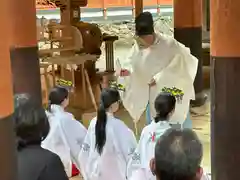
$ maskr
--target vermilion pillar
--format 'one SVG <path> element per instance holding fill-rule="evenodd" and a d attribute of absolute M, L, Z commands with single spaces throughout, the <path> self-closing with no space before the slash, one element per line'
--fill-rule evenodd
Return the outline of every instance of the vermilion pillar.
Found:
<path fill-rule="evenodd" d="M 175 39 L 182 43 L 186 46 L 190 48 L 192 55 L 193 55 L 199 60 L 197 73 L 194 84 L 196 95 L 196 100 L 192 103 L 197 106 L 203 105 L 206 99 L 205 95 L 202 93 L 203 87 L 202 64 L 202 0 L 174 0 L 174 35 Z"/>
<path fill-rule="evenodd" d="M 38 55 L 37 39 L 36 30 L 36 15 L 35 0 L 26 0 L 22 1 L 16 0 L 8 0 L 10 4 L 9 20 L 11 27 L 9 35 L 11 39 L 10 44 L 11 63 L 12 67 L 13 83 L 13 87 L 14 93 L 28 93 L 35 97 L 41 103 L 42 98 L 41 97 L 41 92 L 40 71 Z"/>
<path fill-rule="evenodd" d="M 1 79 L 0 86 L 0 97 L 1 101 L 0 108 L 0 162 L 0 180 L 16 180 L 17 169 L 16 166 L 16 160 L 15 145 L 13 129 L 11 116 L 13 111 L 13 99 L 12 84 L 11 71 L 10 60 L 8 39 L 10 35 L 9 32 L 9 23 L 10 19 L 8 13 L 8 0 L 2 0 L 0 7 L 0 23 L 3 25 L 0 29 L 0 70 L 0 75 Z"/>
<path fill-rule="evenodd" d="M 135 3 L 135 17 L 136 17 L 141 13 L 143 12 L 143 0 L 136 0 L 134 1 Z"/>
<path fill-rule="evenodd" d="M 212 160 L 212 168 L 213 180 L 237 180 L 240 176 L 239 166 L 240 162 L 240 142 L 239 144 L 240 135 L 239 131 L 240 125 L 240 108 L 239 104 L 240 100 L 240 34 L 239 36 L 240 29 L 240 25 L 239 21 L 240 17 L 240 0 L 211 0 L 210 14 L 211 20 L 210 30 L 211 44 L 210 50 L 211 50 L 211 112 Z"/>

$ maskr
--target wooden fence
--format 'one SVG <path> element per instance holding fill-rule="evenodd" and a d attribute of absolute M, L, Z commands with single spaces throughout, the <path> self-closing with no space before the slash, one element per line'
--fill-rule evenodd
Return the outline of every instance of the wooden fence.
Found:
<path fill-rule="evenodd" d="M 134 7 L 134 5 L 135 1 L 133 0 L 89 0 L 88 6 L 86 7 L 93 8 L 103 8 L 120 7 Z M 167 5 L 172 5 L 172 0 L 143 0 L 144 7 L 145 6 L 150 6 Z"/>
<path fill-rule="evenodd" d="M 118 7 L 134 7 L 135 1 L 136 0 L 89 0 L 88 3 L 87 8 L 99 8 L 104 9 Z M 173 0 L 143 0 L 143 5 L 146 6 L 155 6 L 168 5 L 172 5 Z M 55 7 L 47 5 L 41 5 L 37 3 L 36 4 L 36 8 L 39 9 L 54 9 Z"/>

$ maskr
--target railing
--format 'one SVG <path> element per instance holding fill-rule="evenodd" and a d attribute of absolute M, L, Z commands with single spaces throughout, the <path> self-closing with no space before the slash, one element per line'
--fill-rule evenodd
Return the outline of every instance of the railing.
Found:
<path fill-rule="evenodd" d="M 87 8 L 99 8 L 105 10 L 107 10 L 107 8 L 120 7 L 130 7 L 134 8 L 135 0 L 89 0 L 88 3 Z M 143 5 L 146 6 L 154 6 L 158 7 L 162 5 L 172 5 L 173 0 L 143 0 Z M 46 5 L 40 5 L 36 4 L 36 8 L 39 9 L 52 9 L 55 7 Z"/>
<path fill-rule="evenodd" d="M 92 8 L 103 8 L 120 7 L 134 7 L 135 0 L 101 0 L 103 1 L 95 0 L 89 0 L 88 5 L 87 7 Z M 145 6 L 149 6 L 166 5 L 172 5 L 172 1 L 174 0 L 143 0 L 144 7 Z"/>

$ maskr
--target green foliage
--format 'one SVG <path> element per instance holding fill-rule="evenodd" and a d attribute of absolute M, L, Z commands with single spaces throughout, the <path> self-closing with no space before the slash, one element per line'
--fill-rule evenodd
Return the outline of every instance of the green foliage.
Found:
<path fill-rule="evenodd" d="M 184 94 L 185 93 L 181 90 L 175 87 L 170 88 L 164 87 L 163 89 L 162 87 L 162 92 L 165 92 L 170 94 L 176 98 L 178 102 L 179 101 L 182 101 Z"/>

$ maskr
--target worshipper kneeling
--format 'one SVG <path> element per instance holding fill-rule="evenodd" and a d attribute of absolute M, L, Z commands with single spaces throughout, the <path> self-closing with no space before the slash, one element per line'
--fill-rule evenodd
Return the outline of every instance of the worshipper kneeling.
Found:
<path fill-rule="evenodd" d="M 126 180 L 126 175 L 127 163 L 135 149 L 137 144 L 134 134 L 124 123 L 124 122 L 116 118 L 113 114 L 119 109 L 119 105 L 120 97 L 119 92 L 115 88 L 103 89 L 101 96 L 101 103 L 96 116 L 91 122 L 83 145 L 82 150 L 79 156 L 79 160 L 81 172 L 85 180 Z"/>
<path fill-rule="evenodd" d="M 19 94 L 14 97 L 15 105 L 15 110 L 13 116 L 14 125 L 14 129 L 16 134 L 17 150 L 17 179 L 20 180 L 68 180 L 68 178 L 63 165 L 60 159 L 56 154 L 41 147 L 41 141 L 45 139 L 49 131 L 49 125 L 47 117 L 45 111 L 41 105 L 36 104 L 34 100 L 29 96 L 25 94 Z"/>
<path fill-rule="evenodd" d="M 152 122 L 142 130 L 142 133 L 137 147 L 132 157 L 129 161 L 127 171 L 127 176 L 130 177 L 134 171 L 136 171 L 141 168 L 145 168 L 147 173 L 148 171 L 148 179 L 155 180 L 155 178 L 152 174 L 149 168 L 149 164 L 150 160 L 154 157 L 154 151 L 155 145 L 160 136 L 167 130 L 171 127 L 169 123 L 169 120 L 174 112 L 175 109 L 176 99 L 172 94 L 165 92 L 163 92 L 158 95 L 155 101 L 155 104 L 156 116 Z"/>
<path fill-rule="evenodd" d="M 77 163 L 77 157 L 81 149 L 82 144 L 84 140 L 87 130 L 80 122 L 75 119 L 73 115 L 65 111 L 65 109 L 69 103 L 69 93 L 67 89 L 63 87 L 57 86 L 50 91 L 49 98 L 49 106 L 47 112 L 48 117 L 50 125 L 50 131 L 47 137 L 42 143 L 42 147 L 51 151 L 59 155 L 64 165 L 66 173 L 70 177 L 75 176 L 79 174 L 79 166 Z"/>
<path fill-rule="evenodd" d="M 203 169 L 201 168 L 201 164 L 203 153 L 203 148 L 201 143 L 195 132 L 190 129 L 179 129 L 171 128 L 166 131 L 159 139 L 156 144 L 155 149 L 155 153 L 154 158 L 150 161 L 149 165 L 150 165 L 151 172 L 155 177 L 156 180 L 210 180 L 211 178 L 210 176 L 203 173 Z M 132 177 L 128 180 L 148 180 L 148 173 L 145 168 L 141 168 L 133 173 Z"/>

